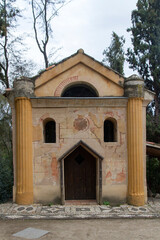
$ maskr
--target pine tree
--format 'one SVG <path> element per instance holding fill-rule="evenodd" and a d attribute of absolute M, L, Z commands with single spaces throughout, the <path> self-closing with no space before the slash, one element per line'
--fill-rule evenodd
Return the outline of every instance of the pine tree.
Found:
<path fill-rule="evenodd" d="M 109 68 L 110 67 L 114 70 L 123 75 L 124 73 L 124 68 L 125 54 L 123 48 L 125 41 L 124 37 L 119 37 L 114 31 L 112 34 L 112 38 L 110 46 L 103 51 L 104 58 L 103 58 L 102 62 L 105 63 L 109 64 Z"/>
<path fill-rule="evenodd" d="M 127 30 L 131 32 L 132 36 L 131 40 L 133 45 L 133 49 L 128 48 L 127 55 L 127 60 L 129 63 L 131 68 L 138 71 L 140 75 L 144 78 L 146 86 L 151 90 L 155 92 L 155 96 L 153 114 L 155 118 L 156 127 L 158 127 L 159 122 L 160 106 L 160 0 L 138 0 L 137 5 L 137 9 L 132 12 L 131 19 L 132 23 L 132 27 Z"/>

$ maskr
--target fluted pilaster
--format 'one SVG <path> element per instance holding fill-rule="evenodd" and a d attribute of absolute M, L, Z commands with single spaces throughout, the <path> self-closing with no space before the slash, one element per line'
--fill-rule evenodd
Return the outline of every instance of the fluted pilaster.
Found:
<path fill-rule="evenodd" d="M 128 203 L 132 205 L 139 206 L 144 205 L 145 201 L 144 194 L 144 188 L 143 157 L 143 136 L 142 123 L 143 125 L 142 116 L 142 98 L 130 98 L 128 101 L 128 111 L 127 115 L 128 121 Z"/>
<path fill-rule="evenodd" d="M 16 113 L 16 203 L 19 204 L 32 204 L 33 202 L 33 177 L 32 156 L 32 110 L 31 103 L 29 99 L 25 97 L 18 97 L 15 99 Z"/>

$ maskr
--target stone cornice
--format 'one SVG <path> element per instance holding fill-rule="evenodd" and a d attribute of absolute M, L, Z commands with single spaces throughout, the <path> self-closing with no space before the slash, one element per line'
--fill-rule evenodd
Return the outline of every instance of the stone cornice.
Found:
<path fill-rule="evenodd" d="M 110 107 L 114 108 L 125 107 L 127 106 L 128 98 L 126 98 L 122 97 L 122 98 L 80 98 L 31 98 L 32 107 L 35 108 L 55 108 L 64 107 L 75 108 L 73 107 L 85 108 L 90 107 L 88 108 L 97 107 Z"/>

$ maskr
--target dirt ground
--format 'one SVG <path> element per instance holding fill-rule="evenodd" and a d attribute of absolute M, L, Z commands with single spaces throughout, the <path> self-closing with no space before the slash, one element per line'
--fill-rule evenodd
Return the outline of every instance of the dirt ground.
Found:
<path fill-rule="evenodd" d="M 104 220 L 98 219 L 100 220 L 0 220 L 0 240 L 19 240 L 25 238 L 14 237 L 11 235 L 26 228 L 31 227 L 49 231 L 49 233 L 38 239 L 47 240 L 80 240 L 92 240 L 138 240 L 146 239 L 155 240 L 160 240 L 160 219 L 114 219 L 108 219 Z"/>

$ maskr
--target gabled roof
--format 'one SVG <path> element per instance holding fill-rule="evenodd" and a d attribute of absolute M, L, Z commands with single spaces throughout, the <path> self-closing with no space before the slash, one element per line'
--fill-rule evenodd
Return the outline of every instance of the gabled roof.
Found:
<path fill-rule="evenodd" d="M 66 58 L 54 65 L 50 67 L 39 75 L 34 77 L 33 80 L 35 80 L 35 88 L 37 88 L 66 71 L 70 69 L 80 63 L 81 63 L 98 73 L 103 76 L 117 85 L 121 87 L 123 87 L 124 79 L 124 77 L 117 72 L 101 63 L 96 60 L 88 55 L 84 53 L 83 49 L 79 49 L 76 53 Z"/>
<path fill-rule="evenodd" d="M 81 140 L 82 141 L 80 141 L 67 151 L 58 159 L 60 161 L 65 158 L 69 155 L 80 146 L 84 148 L 86 150 L 92 155 L 96 158 L 98 158 L 102 160 L 103 160 L 103 157 L 96 152 L 96 151 L 91 148 L 85 143 Z"/>

